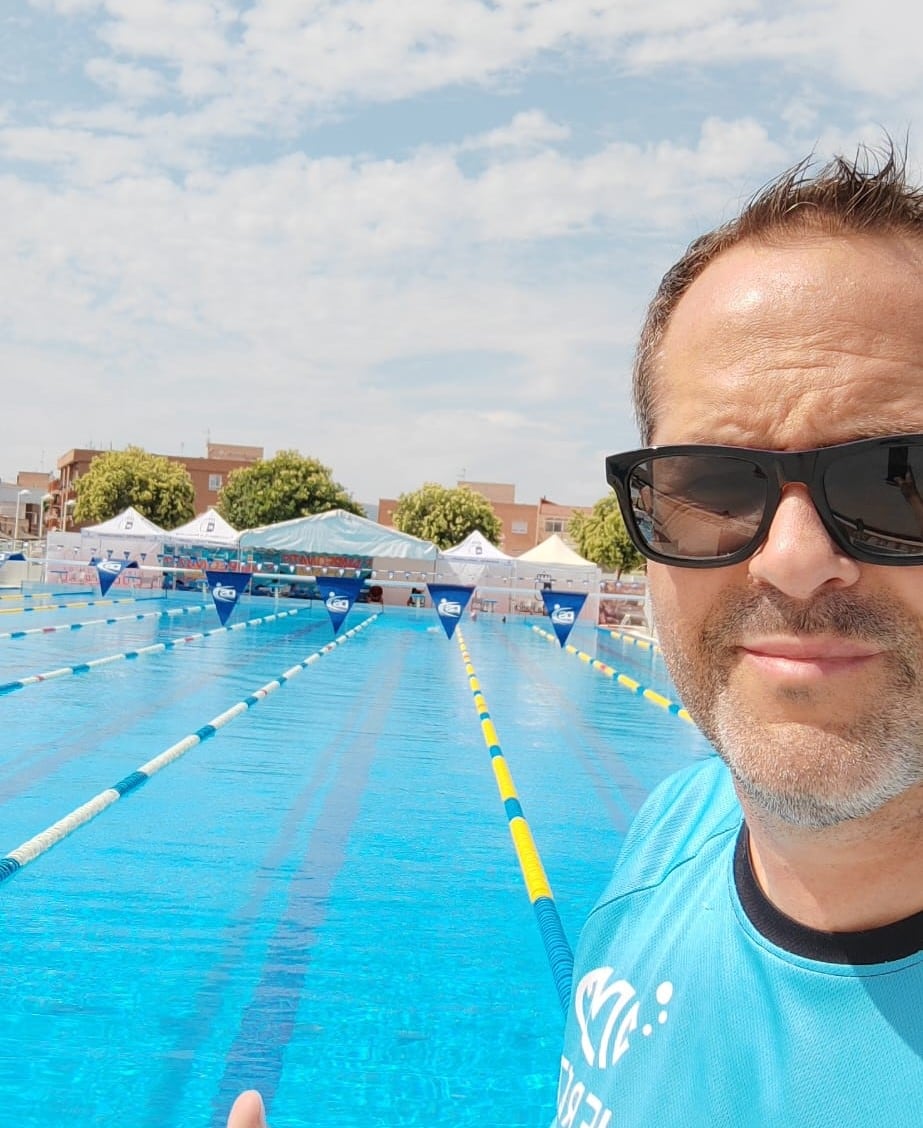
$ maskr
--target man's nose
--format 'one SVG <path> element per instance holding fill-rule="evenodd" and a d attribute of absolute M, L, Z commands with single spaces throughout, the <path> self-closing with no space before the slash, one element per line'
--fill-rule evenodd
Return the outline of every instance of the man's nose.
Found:
<path fill-rule="evenodd" d="M 830 537 L 804 485 L 792 484 L 784 487 L 782 496 L 765 541 L 749 561 L 749 573 L 753 579 L 770 585 L 794 599 L 807 599 L 825 588 L 842 588 L 854 584 L 860 576 L 860 565 L 844 553 Z"/>

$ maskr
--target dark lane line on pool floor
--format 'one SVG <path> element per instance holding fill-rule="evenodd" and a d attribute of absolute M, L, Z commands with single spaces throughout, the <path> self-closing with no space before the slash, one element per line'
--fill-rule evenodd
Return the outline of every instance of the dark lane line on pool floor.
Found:
<path fill-rule="evenodd" d="M 267 945 L 260 980 L 242 1015 L 235 1040 L 226 1054 L 226 1068 L 213 1101 L 211 1123 L 216 1128 L 223 1128 L 232 1101 L 243 1087 L 258 1087 L 269 1107 L 280 1082 L 286 1048 L 296 1027 L 304 985 L 311 963 L 311 949 L 325 920 L 331 889 L 346 859 L 346 847 L 359 811 L 396 689 L 402 682 L 410 640 L 401 640 L 400 661 L 389 661 L 386 667 L 374 666 L 375 676 L 367 679 L 366 687 L 354 686 L 354 698 L 366 706 L 349 711 L 347 728 L 339 733 L 329 752 L 335 774 L 327 798 L 335 795 L 346 802 L 325 802 L 311 831 L 311 842 L 323 842 L 323 851 L 304 849 L 298 868 L 289 881 L 287 904 Z M 199 1015 L 199 1021 L 211 1022 L 212 1015 Z"/>

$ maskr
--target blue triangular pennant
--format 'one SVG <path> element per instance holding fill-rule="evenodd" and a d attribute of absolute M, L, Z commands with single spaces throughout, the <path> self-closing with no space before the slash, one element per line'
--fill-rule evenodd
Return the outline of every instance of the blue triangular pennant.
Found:
<path fill-rule="evenodd" d="M 427 587 L 433 604 L 448 638 L 452 638 L 454 631 L 475 589 L 471 586 L 436 583 L 428 583 Z"/>
<path fill-rule="evenodd" d="M 572 630 L 587 597 L 586 593 L 577 593 L 568 591 L 542 590 L 541 594 L 554 631 L 562 648 L 566 643 L 567 639 Z"/>
<path fill-rule="evenodd" d="M 215 606 L 221 625 L 225 625 L 230 615 L 238 604 L 240 597 L 246 589 L 251 577 L 251 572 L 235 572 L 224 570 L 219 571 L 206 569 L 205 574 L 208 586 L 211 592 Z"/>
<path fill-rule="evenodd" d="M 90 561 L 96 566 L 101 595 L 105 596 L 112 585 L 126 569 L 139 567 L 136 560 L 128 561 L 111 559 Z"/>
<path fill-rule="evenodd" d="M 338 632 L 364 584 L 364 580 L 360 577 L 324 577 L 316 581 L 324 599 L 325 605 L 329 613 L 334 634 Z"/>

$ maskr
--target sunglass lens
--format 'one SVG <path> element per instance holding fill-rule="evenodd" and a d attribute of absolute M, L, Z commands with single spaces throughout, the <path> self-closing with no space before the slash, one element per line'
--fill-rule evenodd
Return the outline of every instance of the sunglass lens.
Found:
<path fill-rule="evenodd" d="M 628 482 L 634 517 L 641 535 L 648 547 L 664 556 L 679 560 L 720 560 L 741 550 L 751 542 L 761 524 L 768 494 L 768 484 L 764 472 L 752 462 L 731 456 L 695 454 L 654 456 L 638 464 L 630 474 Z"/>
<path fill-rule="evenodd" d="M 897 443 L 865 448 L 840 457 L 828 467 L 824 476 L 824 488 L 827 502 L 846 539 L 852 544 L 882 557 L 919 555 L 923 549 L 923 444 Z"/>

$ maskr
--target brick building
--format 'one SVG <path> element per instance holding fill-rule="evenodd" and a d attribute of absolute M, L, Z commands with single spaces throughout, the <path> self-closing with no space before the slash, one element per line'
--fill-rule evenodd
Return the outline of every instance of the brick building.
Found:
<path fill-rule="evenodd" d="M 511 484 L 462 481 L 456 485 L 478 492 L 488 499 L 502 524 L 502 541 L 499 547 L 508 555 L 517 556 L 540 543 L 555 532 L 573 547 L 567 528 L 571 516 L 578 512 L 589 514 L 593 508 L 586 506 L 560 505 L 543 497 L 535 504 L 518 503 L 515 499 L 515 486 Z M 393 515 L 398 503 L 397 499 L 381 498 L 378 505 L 378 522 L 393 528 Z"/>
<path fill-rule="evenodd" d="M 205 458 L 186 457 L 181 455 L 165 455 L 170 461 L 183 465 L 190 474 L 195 492 L 194 508 L 197 514 L 216 504 L 219 492 L 232 470 L 251 465 L 263 458 L 263 447 L 213 443 L 209 441 Z M 48 483 L 48 491 L 51 497 L 46 515 L 47 528 L 70 528 L 74 525 L 72 513 L 75 502 L 75 483 L 88 469 L 94 458 L 107 452 L 97 450 L 74 448 L 57 459 L 57 476 Z"/>

